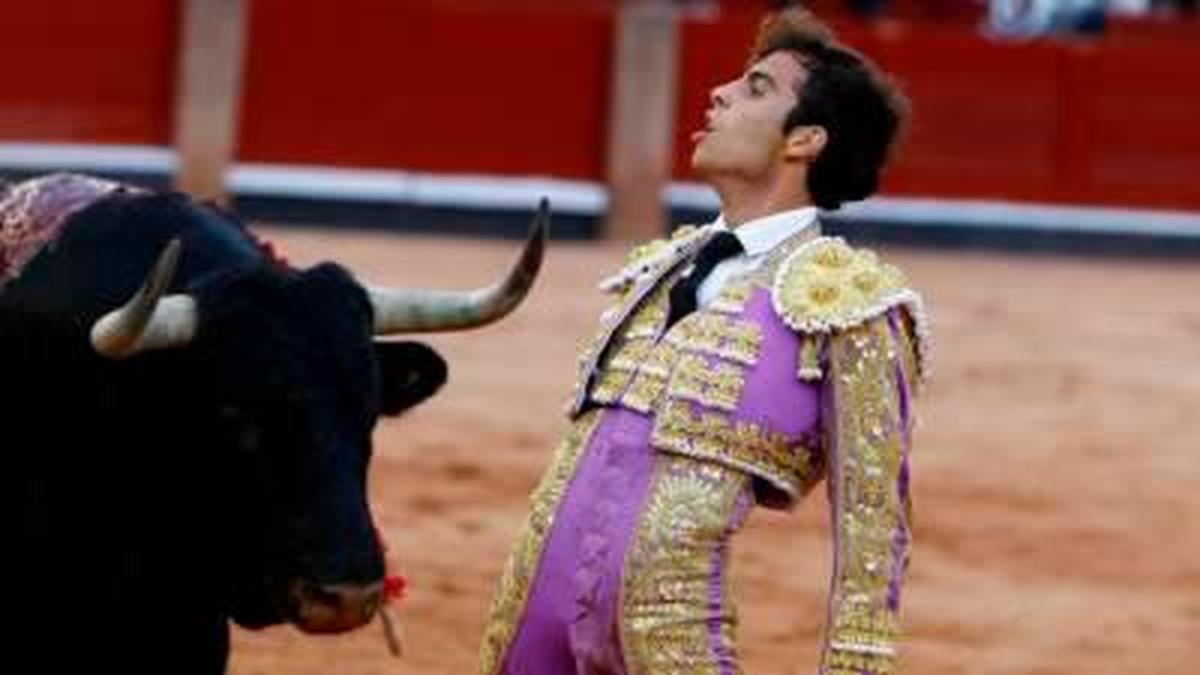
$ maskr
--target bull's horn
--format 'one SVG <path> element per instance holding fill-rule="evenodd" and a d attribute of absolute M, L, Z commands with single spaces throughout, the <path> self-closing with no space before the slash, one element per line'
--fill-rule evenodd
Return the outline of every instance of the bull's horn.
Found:
<path fill-rule="evenodd" d="M 196 301 L 188 295 L 162 296 L 174 277 L 181 252 L 181 242 L 176 238 L 170 242 L 158 259 L 143 286 L 124 306 L 105 315 L 94 323 L 91 332 L 91 341 L 96 353 L 109 358 L 119 359 L 128 357 L 143 351 L 183 346 L 190 342 L 195 333 L 197 321 Z"/>
<path fill-rule="evenodd" d="M 519 260 L 504 280 L 490 287 L 469 291 L 403 290 L 368 288 L 374 310 L 374 331 L 376 335 L 457 330 L 481 326 L 500 319 L 518 306 L 532 285 L 541 266 L 550 219 L 548 200 L 542 198 L 532 223 L 526 244 Z"/>

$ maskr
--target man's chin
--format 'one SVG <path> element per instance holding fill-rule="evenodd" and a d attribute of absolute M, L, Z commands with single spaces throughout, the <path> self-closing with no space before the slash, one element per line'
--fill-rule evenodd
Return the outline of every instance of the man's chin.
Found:
<path fill-rule="evenodd" d="M 692 173 L 702 180 L 706 180 L 714 173 L 715 169 L 710 157 L 698 147 L 693 152 L 690 162 Z"/>
<path fill-rule="evenodd" d="M 704 136 L 695 145 L 692 152 L 690 164 L 693 174 L 705 182 L 716 176 L 726 172 L 730 169 L 728 156 L 724 154 L 719 144 L 713 142 L 712 136 Z"/>

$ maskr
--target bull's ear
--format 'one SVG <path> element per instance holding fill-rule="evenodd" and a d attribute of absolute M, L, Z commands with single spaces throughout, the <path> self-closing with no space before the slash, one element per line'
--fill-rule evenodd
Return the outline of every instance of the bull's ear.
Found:
<path fill-rule="evenodd" d="M 447 365 L 440 355 L 429 346 L 416 342 L 376 342 L 375 346 L 381 377 L 381 411 L 383 415 L 395 416 L 412 407 L 436 393 L 447 379 Z"/>

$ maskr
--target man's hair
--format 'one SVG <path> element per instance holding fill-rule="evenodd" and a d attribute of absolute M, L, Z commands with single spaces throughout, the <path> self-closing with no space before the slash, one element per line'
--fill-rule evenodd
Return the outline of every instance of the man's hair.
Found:
<path fill-rule="evenodd" d="M 785 134 L 800 126 L 821 126 L 827 131 L 827 144 L 810 166 L 806 186 L 815 204 L 822 209 L 838 209 L 844 202 L 865 199 L 878 189 L 880 174 L 903 123 L 907 120 L 909 105 L 892 81 L 864 56 L 839 43 L 832 31 L 804 9 L 788 9 L 769 15 L 763 22 L 752 51 L 752 61 L 756 62 L 776 52 L 789 52 L 797 56 L 809 72 L 807 79 L 799 86 L 797 103 L 787 116 L 783 130 Z"/>

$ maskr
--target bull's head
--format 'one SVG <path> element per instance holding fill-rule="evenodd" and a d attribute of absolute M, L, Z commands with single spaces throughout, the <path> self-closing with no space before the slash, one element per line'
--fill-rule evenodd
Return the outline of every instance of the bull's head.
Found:
<path fill-rule="evenodd" d="M 433 350 L 417 342 L 377 342 L 378 336 L 470 328 L 497 320 L 515 308 L 531 286 L 541 262 L 548 223 L 548 208 L 543 202 L 522 255 L 506 279 L 492 287 L 466 292 L 364 289 L 342 267 L 329 263 L 281 274 L 268 268 L 218 275 L 187 294 L 167 294 L 182 252 L 176 240 L 159 257 L 142 288 L 123 306 L 92 324 L 92 346 L 102 356 L 119 360 L 150 351 L 188 350 L 192 382 L 179 384 L 204 390 L 211 407 L 196 433 L 208 434 L 225 460 L 221 504 L 227 522 L 233 522 L 237 564 L 224 573 L 233 589 L 228 607 L 234 619 L 251 628 L 289 620 L 307 632 L 337 632 L 369 622 L 380 602 L 383 561 L 368 507 L 366 481 L 372 430 L 379 415 L 396 415 L 434 393 L 445 379 L 445 364 Z"/>

